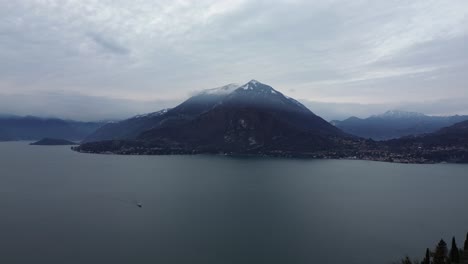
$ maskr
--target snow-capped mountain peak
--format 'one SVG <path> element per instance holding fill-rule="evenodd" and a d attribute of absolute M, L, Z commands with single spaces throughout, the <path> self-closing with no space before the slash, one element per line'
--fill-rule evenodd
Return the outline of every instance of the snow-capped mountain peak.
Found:
<path fill-rule="evenodd" d="M 262 93 L 279 94 L 276 90 L 271 87 L 256 80 L 252 80 L 250 81 L 244 85 L 238 88 L 240 90 L 250 91 L 254 91 L 258 93 Z"/>
<path fill-rule="evenodd" d="M 390 110 L 382 114 L 373 116 L 373 117 L 382 118 L 395 118 L 393 119 L 400 118 L 411 118 L 424 117 L 425 115 L 421 113 L 413 112 L 398 110 Z"/>
<path fill-rule="evenodd" d="M 200 95 L 226 95 L 231 93 L 235 90 L 240 87 L 240 85 L 235 83 L 232 83 L 221 87 L 209 89 L 205 90 L 200 93 Z"/>
<path fill-rule="evenodd" d="M 234 83 L 226 85 L 221 87 L 203 90 L 197 95 L 216 95 L 223 96 L 228 95 L 236 91 L 253 92 L 261 94 L 276 94 L 280 95 L 282 94 L 271 87 L 256 80 L 252 80 L 247 83 L 243 85 L 241 85 Z"/>
<path fill-rule="evenodd" d="M 188 108 L 206 111 L 206 110 L 211 108 L 211 106 L 220 105 L 227 103 L 238 105 L 240 104 L 256 106 L 257 107 L 265 107 L 274 108 L 276 107 L 300 110 L 301 111 L 310 112 L 310 110 L 300 103 L 292 98 L 286 96 L 268 85 L 253 79 L 243 85 L 234 84 L 230 84 L 217 88 L 204 90 L 186 101 L 174 109 L 186 111 Z"/>
<path fill-rule="evenodd" d="M 257 107 L 263 107 L 279 109 L 288 109 L 287 111 L 298 111 L 310 112 L 310 110 L 303 105 L 297 101 L 285 95 L 266 84 L 264 84 L 256 80 L 252 80 L 247 83 L 243 85 L 238 88 L 233 92 L 227 96 L 225 100 L 221 101 L 220 104 L 230 102 L 238 105 L 240 104 L 249 105 Z"/>

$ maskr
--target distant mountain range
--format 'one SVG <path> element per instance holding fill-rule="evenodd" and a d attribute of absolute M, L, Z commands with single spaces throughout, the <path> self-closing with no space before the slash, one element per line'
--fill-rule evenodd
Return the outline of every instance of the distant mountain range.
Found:
<path fill-rule="evenodd" d="M 392 111 L 365 119 L 351 118 L 341 122 L 334 122 L 334 126 L 319 117 L 297 101 L 284 95 L 270 86 L 253 80 L 241 86 L 233 84 L 201 92 L 174 108 L 135 117 L 119 122 L 105 125 L 87 138 L 84 144 L 73 148 L 77 151 L 93 153 L 136 154 L 187 154 L 210 153 L 296 157 L 360 159 L 412 163 L 428 163 L 445 161 L 454 162 L 468 162 L 468 121 L 456 123 L 468 119 L 460 116 L 448 117 L 432 117 L 410 112 Z M 411 134 L 420 135 L 385 141 L 376 141 L 359 137 L 382 139 L 403 136 Z M 352 129 L 346 127 L 344 132 L 339 128 L 352 124 Z"/>
<path fill-rule="evenodd" d="M 242 86 L 232 84 L 219 88 L 207 90 L 192 97 L 175 108 L 144 116 L 139 116 L 113 124 L 108 124 L 91 135 L 84 141 L 89 143 L 83 145 L 78 149 L 85 151 L 95 148 L 106 151 L 107 147 L 111 148 L 113 152 L 131 153 L 144 151 L 149 153 L 166 152 L 199 152 L 258 153 L 264 153 L 326 150 L 330 148 L 339 146 L 340 141 L 351 137 L 316 115 L 307 108 L 297 101 L 284 95 L 270 86 L 253 80 Z"/>
<path fill-rule="evenodd" d="M 99 122 L 82 122 L 50 118 L 42 118 L 31 116 L 21 117 L 4 115 L 0 117 L 0 141 L 27 140 L 38 140 L 44 138 L 61 138 L 69 140 L 82 140 L 102 126 L 105 123 Z"/>
<path fill-rule="evenodd" d="M 45 138 L 35 142 L 31 143 L 30 145 L 48 146 L 52 146 L 69 145 L 77 145 L 77 144 L 68 140 L 60 139 L 49 138 Z"/>
<path fill-rule="evenodd" d="M 417 135 L 435 132 L 441 128 L 450 126 L 456 123 L 468 120 L 468 116 L 429 116 L 419 113 L 392 110 L 380 115 L 375 115 L 364 119 L 353 117 L 347 119 L 343 121 L 332 121 L 331 123 L 345 132 L 357 136 L 364 138 L 370 138 L 376 140 L 385 140 L 398 138 L 411 135 Z"/>
<path fill-rule="evenodd" d="M 84 138 L 81 145 L 72 149 L 77 151 L 91 153 L 137 154 L 159 155 L 166 154 L 192 154 L 209 153 L 231 155 L 248 155 L 267 156 L 359 159 L 411 163 L 454 162 L 468 162 L 468 116 L 439 117 L 404 111 L 391 111 L 364 119 L 352 118 L 342 121 L 334 121 L 333 125 L 316 115 L 302 104 L 265 84 L 253 80 L 243 85 L 232 84 L 198 93 L 174 108 L 137 116 L 122 121 L 107 123 L 80 122 L 57 119 L 46 119 L 34 117 L 0 116 L 0 140 L 35 140 L 43 138 L 55 138 L 69 140 L 43 140 L 44 144 L 70 143 Z"/>

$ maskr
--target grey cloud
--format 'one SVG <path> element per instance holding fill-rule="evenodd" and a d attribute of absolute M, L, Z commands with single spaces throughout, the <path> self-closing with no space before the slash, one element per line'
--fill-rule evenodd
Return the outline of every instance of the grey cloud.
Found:
<path fill-rule="evenodd" d="M 157 111 L 166 108 L 170 108 L 179 103 L 179 100 L 160 100 L 138 101 L 126 99 L 118 99 L 106 97 L 92 96 L 88 96 L 80 94 L 64 92 L 40 92 L 42 93 L 24 94 L 0 94 L 0 113 L 5 113 L 22 116 L 29 115 L 44 117 L 52 117 L 88 121 L 111 120 L 118 120 L 127 118 L 136 115 Z"/>
<path fill-rule="evenodd" d="M 99 45 L 106 50 L 112 53 L 123 55 L 128 54 L 130 51 L 126 48 L 120 45 L 114 41 L 104 37 L 96 33 L 88 33 L 87 36 L 92 39 L 95 43 Z"/>
<path fill-rule="evenodd" d="M 183 99 L 192 91 L 231 83 L 257 79 L 283 91 L 292 91 L 291 96 L 313 101 L 351 102 L 358 110 L 360 105 L 400 104 L 403 100 L 418 103 L 455 99 L 467 93 L 467 50 L 464 46 L 468 33 L 468 4 L 465 0 L 403 1 L 366 0 L 354 1 L 339 0 L 305 1 L 244 1 L 240 0 L 222 1 L 209 0 L 191 1 L 149 0 L 121 1 L 58 1 L 0 0 L 2 7 L 0 13 L 0 61 L 9 63 L 0 63 L 0 93 L 36 95 L 50 91 L 59 91 L 93 97 L 124 98 L 130 102 Z M 18 103 L 16 107 L 27 109 Z"/>
<path fill-rule="evenodd" d="M 166 108 L 171 108 L 182 102 L 182 100 L 154 100 L 142 101 L 94 96 L 65 92 L 40 92 L 42 93 L 24 94 L 0 94 L 0 116 L 9 115 L 17 115 L 21 116 L 32 115 L 43 117 L 54 117 L 87 121 L 110 120 L 118 120 L 127 118 L 135 115 L 157 111 Z M 381 104 L 368 104 L 321 102 L 313 101 L 302 99 L 301 102 L 316 114 L 329 121 L 334 120 L 342 120 L 351 116 L 355 116 L 363 118 L 376 114 L 395 109 L 407 111 L 413 111 L 423 113 L 430 115 L 443 115 L 468 114 L 468 106 L 466 102 L 468 98 L 460 98 L 456 99 L 449 99 L 421 102 L 405 102 Z"/>

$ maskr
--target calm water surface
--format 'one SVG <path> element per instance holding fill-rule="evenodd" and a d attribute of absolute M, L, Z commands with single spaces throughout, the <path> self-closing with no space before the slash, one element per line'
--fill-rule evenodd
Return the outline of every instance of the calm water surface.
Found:
<path fill-rule="evenodd" d="M 455 234 L 461 245 L 468 226 L 468 165 L 408 165 L 361 161 L 266 159 L 236 158 L 205 156 L 122 156 L 83 154 L 73 152 L 67 147 L 30 146 L 24 142 L 0 143 L 0 263 L 202 263 L 206 264 L 255 263 L 390 263 L 406 254 L 419 257 L 423 255 L 426 247 L 433 247 L 439 238 L 449 239 Z M 142 209 L 135 205 L 138 201 L 143 204 Z"/>

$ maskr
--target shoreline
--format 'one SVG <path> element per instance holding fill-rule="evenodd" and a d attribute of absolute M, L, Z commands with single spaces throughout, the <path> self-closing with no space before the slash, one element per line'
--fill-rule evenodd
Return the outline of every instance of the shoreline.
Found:
<path fill-rule="evenodd" d="M 463 162 L 454 162 L 443 160 L 444 161 L 426 160 L 417 160 L 411 161 L 411 159 L 392 159 L 394 160 L 379 158 L 359 158 L 352 156 L 347 157 L 309 153 L 284 153 L 280 154 L 254 153 L 230 153 L 208 152 L 199 152 L 194 150 L 190 151 L 177 149 L 178 150 L 173 150 L 169 149 L 163 150 L 159 153 L 137 152 L 126 152 L 98 151 L 87 151 L 81 150 L 76 146 L 72 146 L 70 149 L 75 152 L 79 153 L 88 154 L 110 155 L 127 156 L 173 156 L 208 155 L 213 156 L 234 157 L 257 158 L 273 158 L 296 159 L 319 160 L 349 160 L 368 161 L 399 164 L 418 164 L 422 165 L 445 164 L 468 164 L 468 161 Z"/>

